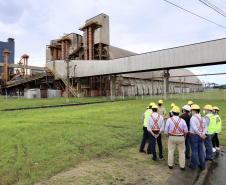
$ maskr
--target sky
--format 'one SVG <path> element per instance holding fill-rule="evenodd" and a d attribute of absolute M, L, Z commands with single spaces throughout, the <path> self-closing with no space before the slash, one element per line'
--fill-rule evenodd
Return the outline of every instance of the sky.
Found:
<path fill-rule="evenodd" d="M 174 47 L 213 40 L 222 38 L 226 38 L 226 29 L 199 18 L 170 4 L 163 0 L 83 0 L 0 0 L 0 41 L 6 41 L 10 37 L 15 38 L 15 62 L 16 64 L 24 53 L 30 56 L 29 61 L 29 65 L 38 66 L 45 66 L 45 51 L 51 40 L 60 38 L 65 33 L 73 33 L 83 34 L 77 28 L 83 26 L 86 20 L 102 13 L 109 15 L 110 19 L 110 44 L 114 46 L 138 53 L 143 53 Z M 167 0 L 216 23 L 226 27 L 226 17 L 219 14 L 202 3 L 198 0 Z M 215 66 L 187 68 L 196 74 L 201 74 L 226 73 L 226 65 L 217 65 Z M 212 83 L 226 84 L 226 75 L 216 75 L 214 76 L 207 76 L 199 77 L 201 81 Z M 222 8 L 226 12 L 226 0 L 210 0 Z"/>

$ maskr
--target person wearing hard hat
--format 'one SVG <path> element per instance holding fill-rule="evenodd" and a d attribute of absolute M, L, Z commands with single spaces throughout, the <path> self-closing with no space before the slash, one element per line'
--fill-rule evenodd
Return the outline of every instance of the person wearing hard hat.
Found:
<path fill-rule="evenodd" d="M 191 107 L 193 104 L 193 102 L 192 101 L 188 101 L 188 105 Z M 189 113 L 190 117 L 192 117 L 192 112 Z"/>
<path fill-rule="evenodd" d="M 161 100 L 159 100 L 158 103 L 158 112 L 162 117 L 163 115 L 163 119 L 166 115 L 166 110 L 163 106 L 162 108 L 163 101 Z"/>
<path fill-rule="evenodd" d="M 142 116 L 142 123 L 144 124 L 145 113 L 143 113 Z M 149 106 L 147 106 L 146 109 L 147 111 L 149 108 Z"/>
<path fill-rule="evenodd" d="M 205 119 L 208 126 L 208 132 L 206 134 L 207 138 L 204 140 L 204 144 L 206 149 L 206 160 L 211 160 L 212 162 L 213 158 L 213 154 L 212 139 L 214 137 L 216 130 L 216 126 L 217 120 L 215 116 L 212 112 L 213 109 L 211 105 L 206 105 L 204 108 L 203 114 L 204 112 L 205 116 Z"/>
<path fill-rule="evenodd" d="M 151 148 L 153 156 L 152 160 L 156 161 L 157 160 L 156 151 L 156 139 L 157 141 L 157 142 L 159 150 L 159 157 L 160 159 L 164 158 L 162 152 L 162 145 L 161 136 L 161 132 L 164 131 L 164 121 L 163 117 L 159 114 L 157 113 L 158 109 L 157 105 L 153 105 L 152 108 L 152 114 L 148 117 L 147 124 L 147 129 L 151 134 L 150 133 Z"/>
<path fill-rule="evenodd" d="M 200 166 L 202 170 L 205 170 L 205 165 L 206 167 L 205 160 L 205 155 L 203 146 L 204 140 L 207 136 L 205 134 L 207 133 L 208 129 L 208 127 L 204 118 L 199 114 L 200 110 L 200 108 L 197 104 L 193 104 L 191 107 L 191 111 L 193 115 L 190 120 L 190 126 L 189 135 L 190 144 L 192 152 L 191 155 L 191 159 L 190 163 L 187 164 L 188 167 L 195 170 L 198 164 L 198 158 L 199 160 Z"/>
<path fill-rule="evenodd" d="M 172 109 L 175 105 L 173 102 L 171 105 L 171 109 L 169 113 L 169 117 L 170 117 L 174 116 L 172 114 Z"/>
<path fill-rule="evenodd" d="M 184 119 L 187 125 L 189 131 L 190 127 L 190 118 L 191 118 L 189 114 L 191 111 L 191 107 L 188 105 L 186 105 L 182 107 L 182 112 L 183 114 L 179 117 L 183 119 Z M 185 155 L 187 159 L 190 159 L 190 147 L 189 138 L 189 134 L 186 135 L 185 144 L 186 148 Z"/>
<path fill-rule="evenodd" d="M 193 104 L 193 102 L 192 101 L 188 101 L 188 105 L 191 107 Z"/>
<path fill-rule="evenodd" d="M 152 114 L 152 109 L 151 111 L 152 106 L 156 103 L 151 102 L 149 105 L 149 107 L 145 112 L 143 126 L 143 136 L 140 147 L 139 152 L 142 153 L 146 153 L 146 151 L 144 149 L 146 142 L 146 140 L 149 140 L 149 142 L 147 150 L 147 154 L 151 154 L 151 147 L 150 138 L 150 134 L 147 129 L 147 121 L 148 117 Z"/>
<path fill-rule="evenodd" d="M 174 152 L 176 147 L 178 147 L 179 155 L 179 163 L 181 170 L 185 170 L 185 139 L 188 132 L 188 129 L 186 123 L 183 119 L 179 117 L 180 109 L 178 106 L 174 106 L 172 110 L 173 117 L 167 119 L 165 130 L 165 134 L 167 135 L 168 141 L 168 165 L 171 170 L 173 168 L 174 160 Z"/>
<path fill-rule="evenodd" d="M 219 114 L 219 108 L 215 106 L 213 108 L 213 113 L 216 117 L 217 121 L 216 126 L 216 131 L 215 135 L 212 140 L 213 152 L 216 152 L 216 150 L 220 150 L 219 143 L 218 135 L 221 131 L 222 123 L 222 121 Z"/>

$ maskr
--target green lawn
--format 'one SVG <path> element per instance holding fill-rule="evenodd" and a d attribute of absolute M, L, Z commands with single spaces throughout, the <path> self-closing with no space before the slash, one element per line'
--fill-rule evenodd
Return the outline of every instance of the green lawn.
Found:
<path fill-rule="evenodd" d="M 7 112 L 0 111 L 0 140 L 1 144 L 0 167 L 0 184 L 31 184 L 52 176 L 52 175 L 75 166 L 83 161 L 104 153 L 116 153 L 123 152 L 129 147 L 139 145 L 142 135 L 142 128 L 141 117 L 146 107 L 151 101 L 150 99 L 135 100 L 119 102 L 111 102 L 103 104 L 97 104 L 74 107 L 69 107 L 42 109 L 27 110 Z M 61 103 L 66 99 L 48 99 L 43 100 L 20 100 L 0 102 L 0 109 L 8 108 L 47 105 Z M 226 121 L 225 116 L 225 101 L 219 100 L 195 100 L 194 102 L 198 104 L 202 107 L 206 104 L 215 105 L 219 107 L 223 123 Z M 170 107 L 170 103 L 174 103 L 180 107 L 187 103 L 187 100 L 166 100 L 163 104 L 168 113 Z M 226 129 L 224 126 L 222 134 L 220 140 L 221 145 L 226 145 Z M 95 98 L 85 99 L 74 99 L 73 102 L 97 101 Z M 167 154 L 167 145 L 164 144 L 164 153 Z M 163 143 L 167 142 L 163 135 Z M 153 100 L 157 103 L 157 99 Z"/>

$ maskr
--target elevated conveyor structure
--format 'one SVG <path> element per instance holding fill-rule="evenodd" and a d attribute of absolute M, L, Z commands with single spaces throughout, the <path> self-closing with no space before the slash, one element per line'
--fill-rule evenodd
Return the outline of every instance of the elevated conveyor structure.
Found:
<path fill-rule="evenodd" d="M 205 42 L 172 48 L 131 56 L 112 60 L 73 60 L 70 62 L 70 66 L 75 68 L 75 72 L 70 77 L 80 78 L 98 76 L 108 75 L 112 76 L 120 74 L 133 73 L 137 73 L 141 72 L 150 71 L 164 70 L 166 75 L 164 77 L 165 85 L 164 89 L 165 99 L 169 98 L 168 97 L 167 83 L 169 75 L 168 75 L 168 70 L 172 69 L 192 67 L 205 66 L 211 65 L 226 64 L 226 39 L 224 38 L 222 39 L 214 40 Z M 62 75 L 66 75 L 66 63 L 61 60 L 55 62 L 55 67 L 56 71 Z M 53 62 L 48 62 L 46 66 L 53 67 Z"/>

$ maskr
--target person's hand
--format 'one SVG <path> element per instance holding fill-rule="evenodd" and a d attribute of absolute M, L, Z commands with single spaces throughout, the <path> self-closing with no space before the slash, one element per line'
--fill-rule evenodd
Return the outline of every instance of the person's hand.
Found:
<path fill-rule="evenodd" d="M 158 138 L 159 134 L 157 134 L 156 133 L 155 138 Z"/>

